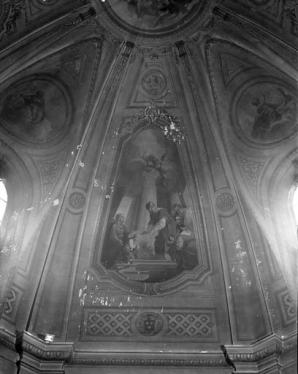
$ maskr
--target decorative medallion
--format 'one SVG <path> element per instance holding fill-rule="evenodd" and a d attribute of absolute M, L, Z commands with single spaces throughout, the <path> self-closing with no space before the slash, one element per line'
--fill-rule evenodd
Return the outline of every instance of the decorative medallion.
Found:
<path fill-rule="evenodd" d="M 0 96 L 0 125 L 9 133 L 22 142 L 34 142 L 39 143 L 51 140 L 66 133 L 71 122 L 72 112 L 72 101 L 69 93 L 66 87 L 59 81 L 47 75 L 32 75 L 16 82 L 7 88 Z"/>
<path fill-rule="evenodd" d="M 227 212 L 231 210 L 233 208 L 234 204 L 234 199 L 232 195 L 228 193 L 220 193 L 222 194 L 218 194 L 216 198 L 216 205 L 219 210 L 223 212 Z"/>
<path fill-rule="evenodd" d="M 159 314 L 155 313 L 142 313 L 136 320 L 135 325 L 139 333 L 145 336 L 154 336 L 158 334 L 162 331 L 163 325 L 163 321 Z"/>
<path fill-rule="evenodd" d="M 76 209 L 81 209 L 85 204 L 86 199 L 85 199 L 84 195 L 78 192 L 75 192 L 71 194 L 69 200 L 72 207 Z"/>
<path fill-rule="evenodd" d="M 143 89 L 147 94 L 155 96 L 161 95 L 165 91 L 166 85 L 166 79 L 162 72 L 161 72 L 157 70 L 149 70 L 144 76 L 141 81 L 141 85 Z"/>
<path fill-rule="evenodd" d="M 297 92 L 291 85 L 283 81 L 268 77 L 265 79 L 258 79 L 250 81 L 239 90 L 235 97 L 232 110 L 233 124 L 240 135 L 255 143 L 269 145 L 277 143 L 288 138 L 294 134 L 297 128 Z"/>

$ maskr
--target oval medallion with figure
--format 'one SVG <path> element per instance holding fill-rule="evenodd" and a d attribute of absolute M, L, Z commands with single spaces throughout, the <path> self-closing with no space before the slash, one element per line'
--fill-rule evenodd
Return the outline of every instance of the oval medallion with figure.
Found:
<path fill-rule="evenodd" d="M 72 106 L 70 96 L 63 84 L 57 80 L 44 75 L 38 76 L 31 76 L 21 80 L 12 85 L 1 94 L 0 101 L 0 122 L 4 129 L 22 141 L 38 142 L 42 142 L 50 140 L 58 135 L 65 133 L 71 121 Z"/>
<path fill-rule="evenodd" d="M 289 84 L 273 79 L 259 80 L 247 84 L 239 90 L 236 96 L 233 107 L 233 123 L 240 132 L 247 138 L 259 144 L 263 143 L 265 144 L 276 143 L 294 134 L 297 123 L 297 97 L 294 88 Z"/>

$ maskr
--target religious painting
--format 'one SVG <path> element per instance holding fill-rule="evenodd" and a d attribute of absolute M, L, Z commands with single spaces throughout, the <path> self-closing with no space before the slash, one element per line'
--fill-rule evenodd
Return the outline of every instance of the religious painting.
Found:
<path fill-rule="evenodd" d="M 111 13 L 118 16 L 121 21 L 125 21 L 130 26 L 144 30 L 154 30 L 163 28 L 177 24 L 183 23 L 191 18 L 194 12 L 200 11 L 205 5 L 206 1 L 196 0 L 119 0 L 111 0 L 106 5 Z"/>
<path fill-rule="evenodd" d="M 297 97 L 294 89 L 291 85 L 272 80 L 274 81 L 258 81 L 247 85 L 237 93 L 235 102 L 236 110 L 234 113 L 234 120 L 243 134 L 254 142 L 265 143 L 270 143 L 278 141 L 288 137 L 294 132 L 297 125 Z"/>
<path fill-rule="evenodd" d="M 70 96 L 65 87 L 58 80 L 45 76 L 32 76 L 15 83 L 2 93 L 0 97 L 0 123 L 5 129 L 20 139 L 39 142 L 49 140 L 62 131 L 66 131 L 70 120 L 72 107 Z"/>
<path fill-rule="evenodd" d="M 140 129 L 123 142 L 118 154 L 113 179 L 113 192 L 110 199 L 107 214 L 106 228 L 103 237 L 100 263 L 108 270 L 115 271 L 127 279 L 134 281 L 150 283 L 162 282 L 170 279 L 185 271 L 192 271 L 198 264 L 198 247 L 195 230 L 195 221 L 184 168 L 177 144 L 168 140 L 164 133 L 158 129 L 145 127 Z"/>

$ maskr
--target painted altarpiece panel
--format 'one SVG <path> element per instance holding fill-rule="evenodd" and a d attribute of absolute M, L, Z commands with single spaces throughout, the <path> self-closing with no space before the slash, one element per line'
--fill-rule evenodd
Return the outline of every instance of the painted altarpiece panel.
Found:
<path fill-rule="evenodd" d="M 102 275 L 108 273 L 117 284 L 131 291 L 139 293 L 159 294 L 173 290 L 190 280 L 197 279 L 210 268 L 206 248 L 198 190 L 193 171 L 187 139 L 177 143 L 167 138 L 163 132 L 161 124 L 148 124 L 145 120 L 137 123 L 126 118 L 119 129 L 117 145 L 111 165 L 109 183 L 110 188 L 105 197 L 105 201 L 100 215 L 93 255 L 93 265 Z"/>

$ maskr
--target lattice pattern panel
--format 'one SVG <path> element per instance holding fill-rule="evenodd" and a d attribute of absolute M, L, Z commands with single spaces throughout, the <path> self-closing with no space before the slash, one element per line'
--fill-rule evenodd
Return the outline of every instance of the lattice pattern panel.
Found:
<path fill-rule="evenodd" d="M 131 321 L 132 313 L 107 313 L 96 311 L 92 312 L 88 312 L 87 321 L 87 335 L 92 335 L 115 336 L 128 336 L 132 335 L 131 326 Z"/>
<path fill-rule="evenodd" d="M 158 336 L 167 340 L 174 340 L 179 339 L 186 340 L 190 338 L 201 340 L 216 341 L 218 340 L 216 316 L 216 311 L 212 309 L 205 309 L 199 312 L 171 309 L 167 310 L 163 309 L 163 313 L 144 308 L 140 312 L 129 308 L 124 310 L 112 308 L 86 308 L 84 310 L 81 337 L 84 340 L 91 338 L 106 339 L 115 338 L 122 340 L 130 340 L 138 338 L 142 340 Z"/>
<path fill-rule="evenodd" d="M 23 291 L 16 287 L 16 285 L 13 285 L 7 293 L 3 305 L 3 317 L 11 321 L 11 322 L 15 322 L 16 317 L 18 310 Z"/>
<path fill-rule="evenodd" d="M 296 319 L 296 315 L 297 315 L 295 306 L 292 298 L 287 289 L 284 288 L 277 293 L 278 303 L 280 309 L 280 313 L 282 317 L 283 325 L 286 326 L 290 324 L 295 323 Z"/>
<path fill-rule="evenodd" d="M 17 294 L 15 290 L 11 289 L 8 293 L 4 304 L 4 311 L 7 315 L 11 315 L 14 309 L 14 305 L 17 299 Z"/>
<path fill-rule="evenodd" d="M 212 335 L 211 319 L 210 315 L 206 314 L 194 313 L 181 313 L 177 314 L 167 314 L 168 320 L 168 330 L 167 335 L 172 336 L 202 336 L 206 337 Z"/>

